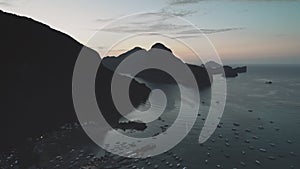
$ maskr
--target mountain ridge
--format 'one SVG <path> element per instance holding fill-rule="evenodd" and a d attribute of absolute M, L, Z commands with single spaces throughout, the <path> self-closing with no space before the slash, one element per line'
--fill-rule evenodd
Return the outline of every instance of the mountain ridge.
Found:
<path fill-rule="evenodd" d="M 157 42 L 153 44 L 149 50 L 144 49 L 139 47 L 135 47 L 123 53 L 118 56 L 112 56 L 104 57 L 101 63 L 103 66 L 113 71 L 115 71 L 121 62 L 131 55 L 135 53 L 135 52 L 140 52 L 140 59 L 143 59 L 143 61 L 147 61 L 148 57 L 155 57 L 153 58 L 157 60 L 157 62 L 161 62 L 161 56 L 151 55 L 153 49 L 160 49 L 169 52 L 170 59 L 179 64 L 188 66 L 189 68 L 192 72 L 195 77 L 196 80 L 199 88 L 207 87 L 211 85 L 212 81 L 212 77 L 207 71 L 205 67 L 186 63 L 181 60 L 181 59 L 174 55 L 171 49 L 167 47 L 162 43 L 161 42 Z M 174 79 L 170 78 L 171 77 L 166 77 L 166 74 L 162 73 L 163 72 L 159 73 L 159 70 L 153 70 L 149 71 L 145 70 L 137 75 L 137 77 L 141 78 L 147 81 L 157 83 L 175 83 Z M 138 61 L 137 61 L 133 64 L 138 65 L 139 65 Z M 162 53 L 161 53 L 161 55 L 166 55 Z"/>
<path fill-rule="evenodd" d="M 68 35 L 53 29 L 46 25 L 29 18 L 7 13 L 0 10 L 0 19 L 4 24 L 0 28 L 0 34 L 1 38 L 0 45 L 1 58 L 0 67 L 0 75 L 3 80 L 0 84 L 0 105 L 1 109 L 0 118 L 0 131 L 2 135 L 0 142 L 0 147 L 2 151 L 18 146 L 25 147 L 27 137 L 35 137 L 54 130 L 67 123 L 71 123 L 78 122 L 76 114 L 74 109 L 72 95 L 72 81 L 74 65 L 80 52 L 84 46 Z M 105 68 L 101 67 L 98 71 L 96 79 L 96 94 L 98 105 L 107 121 L 113 126 L 119 128 L 118 119 L 121 115 L 114 106 L 110 91 L 110 83 L 113 72 Z M 136 106 L 146 101 L 150 92 L 148 87 L 132 79 L 130 94 L 130 98 L 134 105 Z M 88 51 L 101 62 L 101 59 L 97 52 L 87 48 Z M 128 77 L 117 75 L 122 80 L 128 79 Z M 140 93 L 136 96 L 132 93 Z"/>

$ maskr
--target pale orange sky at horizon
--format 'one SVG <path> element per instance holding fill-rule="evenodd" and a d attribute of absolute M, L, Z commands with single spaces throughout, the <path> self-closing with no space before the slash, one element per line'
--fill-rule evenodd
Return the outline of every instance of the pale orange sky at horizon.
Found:
<path fill-rule="evenodd" d="M 207 36 L 224 62 L 234 63 L 273 63 L 300 64 L 300 1 L 269 1 L 265 0 L 259 1 L 247 1 L 243 0 L 231 1 L 186 1 L 186 3 L 180 6 L 174 5 L 168 1 L 160 1 L 156 0 L 147 2 L 143 2 L 135 0 L 114 1 L 110 2 L 99 0 L 92 0 L 88 2 L 67 0 L 63 1 L 55 0 L 51 1 L 39 0 L 15 0 L 13 1 L 1 0 L 0 10 L 32 18 L 48 25 L 71 36 L 81 43 L 100 51 L 101 56 L 105 55 L 103 51 L 109 50 L 115 44 L 127 35 L 137 34 L 145 32 L 150 33 L 156 32 L 168 35 L 172 34 L 173 38 L 189 42 L 194 49 L 198 51 L 202 57 L 211 57 L 213 54 L 212 49 L 207 41 L 203 40 L 203 36 L 192 30 L 188 23 L 191 23 L 203 31 Z M 170 47 L 176 55 L 184 60 L 193 60 L 187 50 L 183 50 L 183 47 L 161 37 L 155 39 L 151 38 L 132 42 L 114 48 L 114 52 L 108 53 L 111 55 L 117 55 L 134 47 L 139 46 L 149 49 L 154 42 L 161 42 Z M 91 45 L 90 40 L 100 28 L 109 23 L 113 25 L 104 31 L 96 43 Z M 129 16 L 125 23 L 122 21 L 117 21 L 117 18 L 133 15 L 138 13 L 135 18 Z M 172 14 L 183 19 L 172 23 L 172 17 L 165 17 Z M 141 30 L 141 25 L 145 26 Z"/>

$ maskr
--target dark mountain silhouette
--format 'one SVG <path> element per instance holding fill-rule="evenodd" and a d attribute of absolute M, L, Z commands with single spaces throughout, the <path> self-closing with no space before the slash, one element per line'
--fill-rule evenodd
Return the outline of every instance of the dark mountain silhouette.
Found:
<path fill-rule="evenodd" d="M 150 50 L 148 51 L 139 47 L 136 47 L 122 54 L 117 57 L 113 56 L 103 58 L 102 62 L 103 66 L 108 68 L 113 71 L 114 71 L 123 60 L 128 57 L 132 54 L 139 51 L 143 51 L 144 53 L 141 52 L 141 60 L 139 61 L 144 61 L 148 59 L 150 58 L 148 57 L 153 57 L 158 61 L 156 62 L 161 62 L 162 58 L 160 56 L 155 55 L 145 56 L 150 53 L 151 50 L 156 49 L 161 49 L 170 52 L 170 55 L 164 57 L 170 57 L 170 59 L 176 63 L 181 64 L 185 64 L 190 68 L 193 73 L 200 88 L 203 87 L 210 86 L 212 78 L 208 73 L 205 68 L 205 67 L 185 63 L 175 56 L 173 55 L 172 50 L 167 47 L 161 43 L 157 43 L 152 46 Z M 166 73 L 163 73 L 163 71 L 155 69 L 149 69 L 141 72 L 136 76 L 138 77 L 149 82 L 156 83 L 175 83 L 175 80 Z M 137 60 L 134 64 L 138 65 L 139 60 L 138 62 Z"/>
<path fill-rule="evenodd" d="M 238 72 L 230 66 L 223 66 L 224 72 L 223 76 L 228 77 L 237 77 L 238 76 Z"/>
<path fill-rule="evenodd" d="M 228 77 L 237 77 L 238 75 L 238 74 L 242 73 L 246 73 L 247 71 L 247 67 L 245 66 L 233 68 L 233 67 L 225 65 L 226 66 L 223 66 L 224 71 L 225 75 L 223 73 L 223 76 Z"/>
<path fill-rule="evenodd" d="M 117 57 L 113 56 L 108 56 L 104 58 L 103 57 L 102 64 L 100 65 L 104 66 L 109 69 L 113 71 L 118 67 L 119 63 L 121 63 L 125 58 L 138 51 L 145 50 L 140 47 L 136 47 L 122 54 Z"/>
<path fill-rule="evenodd" d="M 208 68 L 215 69 L 219 69 L 223 66 L 222 65 L 213 61 L 207 61 L 209 62 L 205 63 L 205 67 Z"/>
<path fill-rule="evenodd" d="M 242 67 L 237 67 L 233 69 L 238 73 L 246 73 L 247 71 L 247 67 L 245 66 L 240 66 Z"/>
<path fill-rule="evenodd" d="M 172 53 L 172 50 L 168 48 L 164 45 L 161 43 L 157 43 L 155 44 L 150 48 L 162 49 L 168 51 Z"/>
<path fill-rule="evenodd" d="M 247 67 L 245 66 L 238 67 L 234 68 L 230 66 L 226 65 L 222 66 L 222 65 L 213 61 L 208 61 L 210 62 L 205 63 L 205 67 L 211 71 L 208 71 L 214 74 L 223 74 L 224 77 L 237 77 L 239 73 L 246 73 L 247 71 Z M 223 66 L 223 71 L 222 69 Z"/>
<path fill-rule="evenodd" d="M 53 130 L 66 123 L 70 123 L 77 122 L 77 118 L 74 110 L 72 98 L 72 78 L 74 66 L 79 53 L 84 46 L 67 35 L 52 29 L 48 26 L 28 18 L 10 14 L 0 11 L 0 19 L 1 23 L 0 32 L 0 52 L 1 57 L 0 68 L 0 78 L 1 76 L 0 90 L 1 94 L 0 99 L 0 128 L 1 134 L 0 145 L 1 153 L 11 147 L 17 146 L 24 147 L 25 139 L 29 137 L 34 137 Z M 118 118 L 122 116 L 117 111 L 112 102 L 110 90 L 110 83 L 113 72 L 105 67 L 100 67 L 96 79 L 96 93 L 98 104 L 108 122 L 118 128 Z M 135 106 L 146 101 L 150 91 L 148 87 L 133 80 L 130 87 L 130 98 Z M 101 61 L 97 53 L 88 48 L 90 52 L 94 53 L 93 57 L 97 57 Z M 119 79 L 126 79 L 129 77 L 120 76 Z"/>
<path fill-rule="evenodd" d="M 58 31 L 52 29 L 48 26 L 28 18 L 10 14 L 0 11 L 0 21 L 3 23 L 0 28 L 0 54 L 1 58 L 0 67 L 0 75 L 1 79 L 0 88 L 0 130 L 1 134 L 0 145 L 1 152 L 4 152 L 12 147 L 19 147 L 27 152 L 26 139 L 29 137 L 35 137 L 54 130 L 67 123 L 78 122 L 77 117 L 73 107 L 72 92 L 72 78 L 74 66 L 78 56 L 81 50 L 84 46 L 69 36 Z M 138 51 L 149 52 L 139 47 L 133 49 L 117 57 L 107 57 L 102 60 L 95 51 L 88 49 L 101 63 L 97 73 L 95 91 L 99 107 L 107 121 L 115 128 L 133 128 L 141 129 L 146 128 L 144 124 L 136 124 L 132 123 L 124 124 L 119 124 L 118 121 L 121 116 L 113 104 L 111 93 L 111 84 L 112 76 L 116 68 L 125 58 Z M 131 83 L 129 93 L 132 103 L 136 107 L 147 100 L 150 90 L 145 84 L 142 84 L 131 78 Z M 156 70 L 142 71 L 137 76 L 151 82 L 162 83 L 174 83 L 174 79 L 162 71 Z M 197 82 L 200 87 L 209 86 L 211 77 L 203 66 L 186 64 L 190 68 L 196 78 Z M 152 49 L 162 49 L 169 52 L 173 60 L 181 64 L 185 64 L 171 53 L 173 52 L 161 43 L 158 43 L 152 46 Z M 128 80 L 129 77 L 117 75 L 119 79 Z M 243 72 L 246 68 L 238 68 L 236 72 Z M 31 154 L 24 153 L 27 158 L 31 157 Z M 132 110 L 128 110 L 122 113 L 128 113 Z M 29 159 L 25 158 L 26 162 L 30 163 Z"/>

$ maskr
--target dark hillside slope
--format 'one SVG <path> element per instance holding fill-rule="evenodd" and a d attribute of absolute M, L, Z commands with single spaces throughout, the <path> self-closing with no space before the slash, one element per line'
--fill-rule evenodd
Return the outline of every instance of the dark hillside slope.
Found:
<path fill-rule="evenodd" d="M 79 53 L 83 46 L 79 43 L 67 35 L 52 29 L 48 26 L 37 22 L 31 19 L 10 14 L 0 11 L 0 19 L 1 23 L 0 32 L 0 75 L 1 79 L 0 88 L 0 129 L 1 133 L 0 146 L 1 150 L 10 146 L 21 145 L 27 137 L 36 136 L 52 130 L 66 123 L 78 121 L 74 111 L 72 97 L 72 76 L 75 63 Z M 101 78 L 98 74 L 97 85 L 97 96 L 102 95 L 99 100 L 99 105 L 105 112 L 106 117 L 112 123 L 116 123 L 117 119 L 109 117 L 119 117 L 117 112 L 112 103 L 109 85 L 112 73 L 109 69 L 102 73 Z M 131 97 L 135 105 L 145 101 L 150 91 L 146 86 L 133 81 L 132 84 L 132 93 L 139 93 L 139 97 Z M 97 56 L 101 62 L 100 57 Z"/>

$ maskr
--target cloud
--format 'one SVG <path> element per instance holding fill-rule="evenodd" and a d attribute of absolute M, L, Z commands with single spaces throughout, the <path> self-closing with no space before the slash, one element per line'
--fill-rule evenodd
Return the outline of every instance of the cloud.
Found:
<path fill-rule="evenodd" d="M 168 4 L 171 5 L 177 6 L 181 5 L 185 5 L 194 4 L 205 1 L 214 1 L 212 0 L 168 0 Z M 288 1 L 291 2 L 296 2 L 300 0 L 221 0 L 224 1 L 247 1 L 252 2 L 250 1 L 257 2 L 273 2 L 271 1 L 284 2 Z"/>
<path fill-rule="evenodd" d="M 174 9 L 167 7 L 169 8 L 162 8 L 160 11 L 161 13 L 170 15 L 177 16 L 181 17 L 190 16 L 198 12 L 197 10 L 183 9 Z"/>
<path fill-rule="evenodd" d="M 175 16 L 183 17 L 192 15 L 198 12 L 197 10 L 178 9 L 174 9 L 169 7 L 166 7 L 161 9 L 157 12 L 150 12 L 139 14 L 135 16 L 137 21 L 134 21 L 130 22 L 131 24 L 138 25 L 144 25 L 145 23 L 152 22 L 162 22 L 174 17 Z M 102 22 L 104 23 L 113 21 L 118 20 L 119 17 L 114 17 L 116 18 L 99 18 L 94 21 L 98 22 Z M 144 20 L 141 22 L 138 20 Z M 128 16 L 129 18 L 132 16 Z"/>
<path fill-rule="evenodd" d="M 202 1 L 204 0 L 169 0 L 168 4 L 169 3 L 171 5 L 181 5 L 192 4 L 197 3 Z"/>
<path fill-rule="evenodd" d="M 143 13 L 136 16 L 138 21 L 138 19 L 140 19 L 144 22 L 154 21 L 157 22 L 162 22 L 167 20 L 173 17 L 174 16 L 172 16 L 168 13 L 160 11 L 156 12 L 153 12 Z"/>
<path fill-rule="evenodd" d="M 96 22 L 109 22 L 115 20 L 115 18 L 100 18 L 96 19 Z"/>
<path fill-rule="evenodd" d="M 202 34 L 200 33 L 206 34 L 210 34 L 224 32 L 239 30 L 242 30 L 246 28 L 242 28 L 238 27 L 239 28 L 234 27 L 232 28 L 228 28 L 212 29 L 198 29 L 200 30 L 196 29 L 185 30 L 177 33 L 180 34 Z"/>
<path fill-rule="evenodd" d="M 176 36 L 170 38 L 172 39 L 185 39 L 196 38 L 200 36 L 198 35 L 184 35 L 180 36 Z"/>
<path fill-rule="evenodd" d="M 97 31 L 108 32 L 112 33 L 125 34 L 139 34 L 143 33 L 144 34 L 153 35 L 164 34 L 169 36 L 174 39 L 180 39 L 195 38 L 203 35 L 204 34 L 212 34 L 224 32 L 235 31 L 245 29 L 240 27 L 233 27 L 213 29 L 198 29 L 189 24 L 184 22 L 180 22 L 177 18 L 171 15 L 165 14 L 161 12 L 155 13 L 150 12 L 148 13 L 144 13 L 137 15 L 130 16 L 127 18 L 119 20 L 115 18 L 115 21 L 108 25 L 104 28 L 100 30 L 95 30 Z"/>
<path fill-rule="evenodd" d="M 0 1 L 0 6 L 12 6 L 12 4 L 7 2 L 8 1 Z"/>
<path fill-rule="evenodd" d="M 135 33 L 154 33 L 156 32 L 170 34 L 178 36 L 186 37 L 190 38 L 196 35 L 205 34 L 211 34 L 215 33 L 232 31 L 244 29 L 239 27 L 228 28 L 212 29 L 199 29 L 199 30 L 188 24 L 179 22 L 176 17 L 166 14 L 161 12 L 155 13 L 148 12 L 150 13 L 144 13 L 137 15 L 129 16 L 127 19 L 117 20 L 103 29 L 100 30 L 102 31 L 116 33 L 126 33 L 130 34 Z"/>
<path fill-rule="evenodd" d="M 182 36 L 183 35 L 184 35 L 186 39 L 187 37 L 189 38 L 201 35 L 202 34 L 211 34 L 224 32 L 240 30 L 245 29 L 243 28 L 234 28 L 236 27 L 230 28 L 210 29 L 197 29 L 193 27 L 190 25 L 179 25 L 168 23 L 158 23 L 154 24 L 149 24 L 146 26 L 140 27 L 142 26 L 127 25 L 123 25 L 108 27 L 104 29 L 100 30 L 103 31 L 115 33 L 152 33 L 159 32 L 169 34 Z M 148 23 L 144 23 L 145 25 Z M 140 24 L 142 23 L 137 23 Z"/>
<path fill-rule="evenodd" d="M 98 46 L 97 48 L 98 50 L 102 50 L 106 48 L 105 46 Z"/>
<path fill-rule="evenodd" d="M 22 3 L 27 2 L 25 1 L 30 1 L 28 0 L 0 0 L 0 6 L 4 6 L 9 7 L 19 5 Z"/>
<path fill-rule="evenodd" d="M 205 35 L 219 33 L 238 30 L 242 30 L 245 28 L 223 28 L 219 29 L 194 29 L 182 31 L 177 33 L 180 36 L 176 36 L 171 39 L 184 39 L 197 38 L 201 37 L 203 34 Z"/>
<path fill-rule="evenodd" d="M 125 21 L 128 23 L 126 24 L 138 25 L 142 25 L 149 22 L 159 22 L 167 20 L 167 19 L 173 17 L 169 15 L 170 14 L 159 12 L 146 12 L 148 13 L 143 13 L 135 15 L 128 15 L 128 19 L 129 18 L 134 21 Z M 99 22 L 107 22 L 114 21 L 119 22 L 117 21 L 120 17 L 121 19 L 121 16 L 117 17 L 111 18 L 99 18 L 94 21 Z M 134 16 L 134 20 L 132 19 Z M 122 17 L 124 17 L 123 15 Z M 126 15 L 125 18 L 126 19 Z M 141 21 L 142 19 L 142 23 Z"/>
<path fill-rule="evenodd" d="M 181 30 L 181 31 L 189 28 L 191 26 L 189 25 L 183 25 L 169 23 L 159 22 L 138 21 L 137 21 L 133 22 L 117 24 L 119 23 L 116 23 L 101 30 L 103 31 L 117 33 L 145 33 L 145 32 L 149 33 L 156 32 L 175 33 Z"/>

